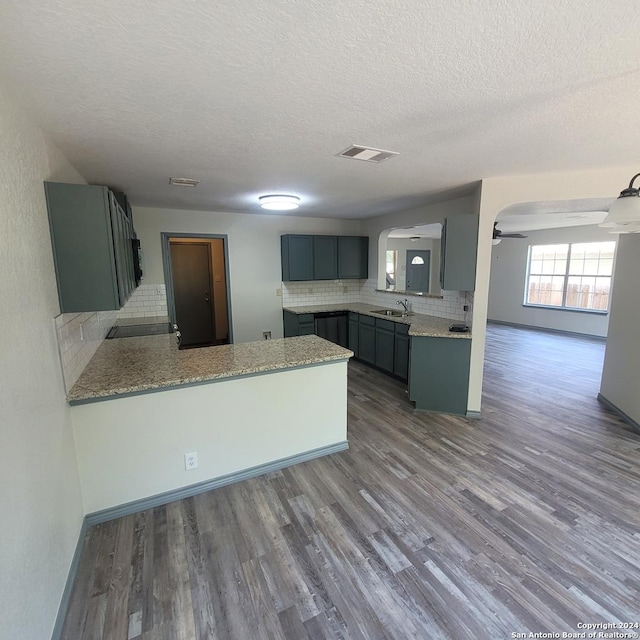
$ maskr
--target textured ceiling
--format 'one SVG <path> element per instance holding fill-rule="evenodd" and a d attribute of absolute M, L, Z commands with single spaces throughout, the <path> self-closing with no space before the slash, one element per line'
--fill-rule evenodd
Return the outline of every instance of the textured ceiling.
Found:
<path fill-rule="evenodd" d="M 52 137 L 75 166 L 92 182 L 111 184 L 128 192 L 134 204 L 248 212 L 257 210 L 257 195 L 290 191 L 304 200 L 298 214 L 334 217 L 366 217 L 414 206 L 491 176 L 633 164 L 640 148 L 638 109 L 640 56 L 637 1 L 501 0 L 194 0 L 180 3 L 163 0 L 2 0 L 0 7 L 0 79 Z M 351 143 L 398 151 L 401 155 L 378 165 L 334 156 Z M 190 176 L 202 181 L 197 189 L 169 187 L 168 176 Z"/>

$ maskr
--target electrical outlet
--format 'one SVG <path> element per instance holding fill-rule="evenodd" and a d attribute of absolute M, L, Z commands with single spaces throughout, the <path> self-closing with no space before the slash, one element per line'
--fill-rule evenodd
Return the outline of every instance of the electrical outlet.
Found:
<path fill-rule="evenodd" d="M 348 286 L 344 285 L 346 286 L 343 286 L 343 293 L 348 293 Z"/>
<path fill-rule="evenodd" d="M 271 331 L 264 331 L 263 334 L 263 339 L 266 340 L 270 340 L 272 336 L 271 335 Z"/>
<path fill-rule="evenodd" d="M 191 453 L 185 453 L 184 457 L 185 461 L 185 470 L 192 470 L 198 468 L 198 455 L 196 451 Z"/>
<path fill-rule="evenodd" d="M 282 297 L 282 290 L 281 288 L 277 288 L 276 291 L 276 296 L 278 297 Z"/>
<path fill-rule="evenodd" d="M 468 304 L 466 304 L 463 306 L 463 310 L 466 312 L 468 312 L 470 308 Z"/>
<path fill-rule="evenodd" d="M 313 289 L 314 288 L 310 287 L 308 289 L 308 294 L 313 294 Z"/>

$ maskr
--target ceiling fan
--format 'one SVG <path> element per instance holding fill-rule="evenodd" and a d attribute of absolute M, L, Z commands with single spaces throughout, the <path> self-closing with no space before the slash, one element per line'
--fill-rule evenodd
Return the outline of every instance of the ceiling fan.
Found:
<path fill-rule="evenodd" d="M 494 244 L 498 243 L 494 241 L 499 241 L 505 238 L 525 238 L 529 237 L 520 233 L 504 233 L 497 228 L 498 221 L 495 221 L 493 228 L 493 238 Z"/>

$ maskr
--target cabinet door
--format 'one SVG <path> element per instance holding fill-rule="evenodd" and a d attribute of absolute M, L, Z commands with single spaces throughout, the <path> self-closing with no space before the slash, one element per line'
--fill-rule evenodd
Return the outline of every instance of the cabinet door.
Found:
<path fill-rule="evenodd" d="M 359 358 L 363 361 L 369 364 L 375 364 L 376 334 L 375 326 L 360 323 L 359 325 L 358 334 Z"/>
<path fill-rule="evenodd" d="M 394 337 L 395 342 L 394 357 L 394 361 L 393 374 L 404 380 L 408 380 L 409 352 L 410 339 L 408 335 L 403 335 L 396 333 Z"/>
<path fill-rule="evenodd" d="M 313 236 L 314 268 L 314 279 L 318 280 L 329 279 L 336 279 L 338 276 L 338 256 L 337 252 L 338 244 L 338 238 L 335 236 Z"/>
<path fill-rule="evenodd" d="M 460 291 L 473 291 L 475 287 L 476 264 L 478 233 L 478 215 L 461 215 L 445 219 L 441 239 L 441 267 L 440 280 L 442 289 Z"/>
<path fill-rule="evenodd" d="M 338 277 L 342 279 L 368 279 L 368 253 L 369 237 L 341 236 L 338 239 Z"/>
<path fill-rule="evenodd" d="M 127 272 L 127 268 L 128 264 L 126 250 L 126 232 L 124 212 L 116 200 L 113 194 L 109 191 L 109 201 L 111 224 L 114 248 L 114 256 L 118 288 L 119 302 L 120 306 L 124 305 L 130 294 L 130 279 Z"/>
<path fill-rule="evenodd" d="M 114 253 L 114 241 L 111 224 L 108 188 L 101 186 L 45 182 L 45 187 L 60 307 L 61 313 L 88 312 L 107 310 L 116 310 L 120 308 Z"/>
<path fill-rule="evenodd" d="M 351 319 L 351 315 L 352 316 L 356 314 L 349 314 L 348 331 L 348 348 L 355 353 L 353 354 L 357 359 L 359 356 L 359 342 L 358 338 L 359 324 L 357 320 Z"/>
<path fill-rule="evenodd" d="M 376 328 L 375 337 L 375 365 L 384 371 L 390 373 L 394 373 L 394 348 L 395 344 L 393 332 L 384 329 Z"/>
<path fill-rule="evenodd" d="M 283 332 L 285 338 L 298 336 L 298 314 L 285 310 L 283 310 Z"/>
<path fill-rule="evenodd" d="M 283 281 L 305 281 L 314 280 L 313 236 L 307 235 L 283 235 L 281 239 L 282 267 L 282 277 Z"/>

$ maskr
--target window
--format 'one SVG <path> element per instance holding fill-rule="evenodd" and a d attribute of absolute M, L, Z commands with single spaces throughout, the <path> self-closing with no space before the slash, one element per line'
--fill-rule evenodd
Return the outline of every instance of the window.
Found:
<path fill-rule="evenodd" d="M 423 258 L 419 256 L 416 256 L 412 259 L 411 264 L 420 264 L 420 265 L 424 264 L 424 260 Z"/>
<path fill-rule="evenodd" d="M 395 286 L 396 278 L 396 258 L 397 252 L 394 250 L 386 250 L 386 280 L 387 288 Z"/>
<path fill-rule="evenodd" d="M 529 247 L 529 257 L 524 304 L 604 312 L 608 310 L 615 245 L 615 241 L 601 242 L 546 245 L 533 245 Z"/>

